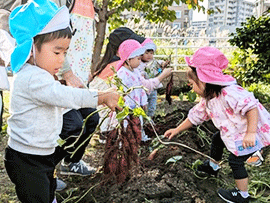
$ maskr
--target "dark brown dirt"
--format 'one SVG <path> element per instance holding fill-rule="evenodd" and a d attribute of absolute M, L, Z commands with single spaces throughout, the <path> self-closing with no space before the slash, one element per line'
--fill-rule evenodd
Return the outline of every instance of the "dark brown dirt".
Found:
<path fill-rule="evenodd" d="M 231 174 L 226 172 L 219 173 L 219 178 L 212 178 L 202 179 L 197 177 L 192 169 L 192 165 L 197 159 L 203 160 L 207 159 L 195 153 L 188 149 L 174 145 L 169 145 L 158 150 L 155 158 L 151 161 L 147 159 L 153 146 L 150 142 L 141 146 L 140 155 L 140 165 L 134 168 L 127 179 L 123 184 L 117 184 L 112 180 L 105 180 L 101 168 L 99 173 L 97 173 L 91 177 L 74 177 L 60 176 L 68 185 L 68 189 L 59 193 L 57 197 L 59 202 L 66 198 L 66 202 L 77 202 L 78 198 L 84 196 L 79 202 L 86 203 L 106 203 L 110 202 L 117 203 L 133 203 L 137 202 L 154 203 L 219 203 L 223 202 L 218 196 L 216 192 L 219 187 L 225 182 L 228 184 L 233 184 L 233 180 Z M 173 104 L 169 106 L 166 101 L 161 101 L 158 107 L 157 114 L 154 120 L 156 124 L 156 129 L 159 135 L 162 135 L 167 129 L 176 127 L 178 122 L 184 117 L 186 117 L 188 111 L 194 104 L 187 102 L 182 102 L 173 100 Z M 173 140 L 187 145 L 195 149 L 208 155 L 210 146 L 198 136 L 197 128 L 194 127 Z M 85 157 L 86 161 L 92 165 L 97 167 L 103 164 L 104 145 L 99 144 L 87 152 Z M 209 138 L 216 130 L 212 123 L 208 122 L 200 128 L 206 131 Z M 181 155 L 182 159 L 174 163 L 165 164 L 168 159 L 177 155 Z M 79 196 L 74 200 L 67 201 L 68 196 L 76 187 L 76 191 L 72 193 L 71 197 Z M 146 133 L 154 139 L 155 135 L 148 129 Z M 159 115 L 159 109 L 165 109 L 165 111 Z"/>

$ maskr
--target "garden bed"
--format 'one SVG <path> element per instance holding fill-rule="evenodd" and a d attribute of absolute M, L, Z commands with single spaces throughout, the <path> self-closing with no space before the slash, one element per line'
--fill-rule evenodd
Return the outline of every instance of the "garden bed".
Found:
<path fill-rule="evenodd" d="M 58 175 L 67 183 L 67 188 L 61 192 L 57 192 L 57 198 L 58 202 L 69 202 L 73 203 L 77 202 L 86 203 L 106 203 L 110 202 L 115 203 L 179 203 L 219 203 L 223 202 L 218 196 L 216 192 L 218 188 L 223 187 L 227 188 L 233 187 L 234 183 L 231 171 L 226 160 L 227 153 L 224 154 L 224 162 L 217 178 L 213 177 L 202 178 L 195 175 L 194 170 L 194 166 L 199 160 L 204 161 L 206 158 L 186 148 L 175 145 L 167 145 L 159 149 L 153 160 L 149 160 L 148 156 L 155 147 L 154 141 L 142 144 L 140 148 L 140 162 L 138 166 L 134 167 L 130 174 L 124 183 L 118 184 L 112 179 L 105 179 L 102 170 L 104 150 L 104 144 L 100 144 L 94 137 L 85 154 L 84 159 L 87 163 L 100 169 L 95 175 L 89 177 L 67 176 Z M 176 127 L 179 122 L 186 117 L 188 110 L 195 104 L 185 101 L 181 101 L 174 99 L 172 105 L 168 105 L 167 101 L 160 99 L 155 118 L 156 130 L 160 136 L 169 128 Z M 209 154 L 210 147 L 208 142 L 211 136 L 216 130 L 210 121 L 197 128 L 195 126 L 172 140 L 186 145 L 207 155 Z M 1 160 L 1 202 L 18 202 L 14 190 L 14 188 L 6 174 Z M 262 174 L 268 174 L 269 157 L 267 155 L 265 162 L 259 167 L 248 167 L 249 173 L 253 180 L 269 182 L 266 175 L 261 178 Z M 3 151 L 7 137 L 3 137 L 1 143 L 1 155 L 3 155 Z M 183 156 L 180 160 L 173 162 L 168 162 L 169 159 L 176 156 Z M 148 135 L 155 139 L 153 132 L 147 128 L 146 131 Z M 267 197 L 270 193 L 270 189 L 266 187 L 263 196 Z M 263 202 L 262 198 L 251 202 Z M 260 186 L 254 185 L 256 189 L 263 188 Z M 251 193 L 255 188 L 250 188 Z M 163 141 L 169 141 L 164 138 Z"/>

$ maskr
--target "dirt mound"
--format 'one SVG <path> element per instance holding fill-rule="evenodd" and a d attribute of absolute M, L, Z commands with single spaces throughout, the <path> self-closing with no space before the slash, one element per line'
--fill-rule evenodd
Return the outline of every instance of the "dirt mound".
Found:
<path fill-rule="evenodd" d="M 177 202 L 190 203 L 192 202 L 201 203 L 205 202 L 216 203 L 222 202 L 216 193 L 217 189 L 222 185 L 222 182 L 215 178 L 211 178 L 203 179 L 196 176 L 192 167 L 193 163 L 198 159 L 205 160 L 202 156 L 188 149 L 174 145 L 162 146 L 157 152 L 156 157 L 152 160 L 148 159 L 149 154 L 155 147 L 152 141 L 142 145 L 140 149 L 140 162 L 139 166 L 133 169 L 127 179 L 123 184 L 117 184 L 113 181 L 105 180 L 102 172 L 97 174 L 92 177 L 61 177 L 68 183 L 69 189 L 69 194 L 76 189 L 72 196 L 85 196 L 78 202 L 85 202 L 89 203 L 93 202 L 104 203 L 110 202 L 119 203 L 143 202 L 160 203 L 170 203 Z M 157 115 L 154 120 L 156 124 L 156 130 L 160 136 L 168 129 L 174 127 L 187 116 L 188 111 L 194 104 L 187 102 L 174 101 L 170 107 L 165 100 L 159 104 L 157 111 Z M 173 140 L 187 145 L 195 149 L 208 155 L 209 153 L 209 145 L 207 140 L 217 129 L 209 122 L 200 127 L 200 131 L 196 126 L 183 133 Z M 94 150 L 90 150 L 87 154 L 87 162 L 100 167 L 103 163 L 104 145 L 99 145 Z M 230 175 L 218 174 L 228 182 L 234 183 Z M 67 198 L 67 191 L 62 191 L 58 197 L 60 203 L 64 198 Z M 182 156 L 181 160 L 174 162 L 168 162 L 168 160 L 175 156 Z M 147 134 L 155 140 L 155 136 L 149 127 L 146 130 Z M 206 140 L 197 135 L 202 131 L 206 132 Z"/>

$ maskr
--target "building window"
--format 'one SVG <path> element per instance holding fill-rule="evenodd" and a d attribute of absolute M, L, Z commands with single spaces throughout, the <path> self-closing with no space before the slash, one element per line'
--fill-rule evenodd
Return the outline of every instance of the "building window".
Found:
<path fill-rule="evenodd" d="M 181 23 L 173 23 L 173 28 L 177 28 L 180 29 L 181 27 Z"/>
<path fill-rule="evenodd" d="M 176 11 L 176 17 L 177 19 L 181 18 L 181 11 Z"/>
<path fill-rule="evenodd" d="M 184 15 L 188 15 L 189 14 L 189 10 L 184 10 Z"/>

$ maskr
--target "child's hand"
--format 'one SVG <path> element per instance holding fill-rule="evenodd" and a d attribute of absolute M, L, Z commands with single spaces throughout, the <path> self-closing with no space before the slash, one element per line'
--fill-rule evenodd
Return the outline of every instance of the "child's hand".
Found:
<path fill-rule="evenodd" d="M 168 138 L 168 139 L 172 139 L 174 136 L 178 134 L 177 129 L 175 128 L 174 128 L 167 130 L 164 134 L 164 136 Z"/>
<path fill-rule="evenodd" d="M 243 142 L 242 144 L 244 148 L 251 147 L 255 146 L 256 134 L 257 133 L 248 133 L 248 131 L 244 137 Z"/>
<path fill-rule="evenodd" d="M 171 61 L 170 60 L 166 60 L 164 63 L 163 61 L 161 65 L 162 69 L 163 69 L 167 67 L 170 63 Z"/>
<path fill-rule="evenodd" d="M 167 68 L 162 71 L 162 72 L 165 76 L 166 77 L 170 76 L 172 74 L 172 70 L 174 69 L 171 68 Z"/>
<path fill-rule="evenodd" d="M 165 68 L 162 72 L 158 77 L 159 81 L 161 81 L 165 78 L 166 78 L 172 74 L 172 70 L 174 69 L 171 68 Z"/>
<path fill-rule="evenodd" d="M 109 88 L 108 90 L 104 91 L 99 91 L 98 94 L 98 104 L 101 105 L 99 104 L 104 104 L 108 106 L 112 111 L 115 111 L 117 109 L 121 111 L 122 110 L 118 105 L 118 101 L 120 96 L 117 92 L 115 88 Z"/>

